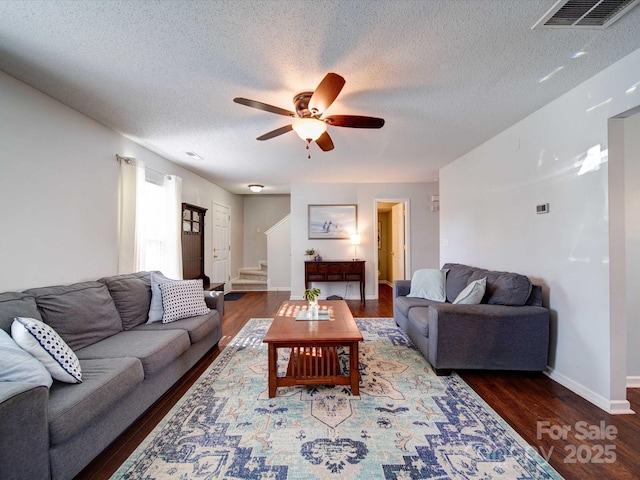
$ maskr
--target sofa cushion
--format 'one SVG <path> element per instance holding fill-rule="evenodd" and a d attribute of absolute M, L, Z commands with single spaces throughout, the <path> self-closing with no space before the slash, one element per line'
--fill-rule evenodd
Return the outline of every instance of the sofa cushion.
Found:
<path fill-rule="evenodd" d="M 414 272 L 411 282 L 411 288 L 407 297 L 413 297 L 442 302 L 446 300 L 446 295 L 445 286 L 447 270 L 433 269 L 419 269 Z"/>
<path fill-rule="evenodd" d="M 99 279 L 98 281 L 106 285 L 113 299 L 122 321 L 123 330 L 128 330 L 147 321 L 151 302 L 151 293 L 150 272 L 137 272 L 139 273 L 112 276 Z"/>
<path fill-rule="evenodd" d="M 0 294 L 0 328 L 8 332 L 10 332 L 13 321 L 15 317 L 24 317 L 33 318 L 39 320 L 43 320 L 38 310 L 34 297 L 28 294 L 15 292 L 7 292 Z"/>
<path fill-rule="evenodd" d="M 50 387 L 53 382 L 51 375 L 42 363 L 26 351 L 22 349 L 6 331 L 0 329 L 0 382 L 17 382 L 28 383 Z"/>
<path fill-rule="evenodd" d="M 201 315 L 179 320 L 166 324 L 156 322 L 137 326 L 134 331 L 148 331 L 174 329 L 178 329 L 185 330 L 189 335 L 191 344 L 198 342 L 214 331 L 220 322 L 219 313 L 214 310 L 205 315 Z"/>
<path fill-rule="evenodd" d="M 425 337 L 429 337 L 429 307 L 417 307 L 410 309 L 408 317 L 408 321 L 415 327 L 417 331 Z"/>
<path fill-rule="evenodd" d="M 448 270 L 446 281 L 446 295 L 448 303 L 452 303 L 468 284 L 471 276 L 477 269 L 476 268 L 465 265 L 453 263 L 445 263 L 442 268 Z"/>
<path fill-rule="evenodd" d="M 102 414 L 122 400 L 128 392 L 132 390 L 143 381 L 144 375 L 140 360 L 133 358 L 108 358 L 104 359 L 84 359 L 80 361 L 83 372 L 83 383 L 74 385 L 54 382 L 50 390 L 49 401 L 49 429 L 51 445 L 54 446 L 63 443 L 85 429 Z"/>
<path fill-rule="evenodd" d="M 486 277 L 470 282 L 460 293 L 452 303 L 456 304 L 475 305 L 480 304 L 484 296 L 486 289 Z"/>
<path fill-rule="evenodd" d="M 76 355 L 56 332 L 48 325 L 38 320 L 24 317 L 16 317 L 11 328 L 12 337 L 18 345 L 28 352 L 42 363 L 54 379 L 68 383 L 80 383 L 82 379 L 81 369 Z"/>
<path fill-rule="evenodd" d="M 177 320 L 194 316 L 207 314 L 209 311 L 204 299 L 204 293 L 202 279 L 197 280 L 187 280 L 176 282 L 169 282 L 158 285 L 162 295 L 163 311 L 162 323 L 169 323 Z"/>
<path fill-rule="evenodd" d="M 469 282 L 486 277 L 486 291 L 482 303 L 498 305 L 517 306 L 524 306 L 531 292 L 532 286 L 528 277 L 516 273 L 482 270 L 478 269 L 469 277 Z"/>
<path fill-rule="evenodd" d="M 179 329 L 167 329 L 160 331 L 141 331 L 131 330 L 121 332 L 113 336 L 79 350 L 76 353 L 80 359 L 116 358 L 133 357 L 140 359 L 143 366 L 145 377 L 153 375 L 171 363 L 190 347 L 189 336 L 186 331 Z"/>
<path fill-rule="evenodd" d="M 396 308 L 401 312 L 403 316 L 408 317 L 409 311 L 415 307 L 427 307 L 434 303 L 443 303 L 425 299 L 402 296 L 394 297 L 394 308 Z"/>
<path fill-rule="evenodd" d="M 122 322 L 109 291 L 103 283 L 97 282 L 84 282 L 66 286 L 55 286 L 31 289 L 24 292 L 34 296 L 44 322 L 51 326 L 65 341 L 74 351 L 122 331 Z"/>

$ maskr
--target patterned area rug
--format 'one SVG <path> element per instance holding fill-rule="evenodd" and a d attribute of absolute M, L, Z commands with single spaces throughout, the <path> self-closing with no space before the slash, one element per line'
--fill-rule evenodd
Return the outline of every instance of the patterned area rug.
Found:
<path fill-rule="evenodd" d="M 391 319 L 356 319 L 364 338 L 360 351 L 360 396 L 352 396 L 348 387 L 279 387 L 277 397 L 269 399 L 267 393 L 267 350 L 262 341 L 272 319 L 252 319 L 180 401 L 114 475 L 113 479 L 355 479 L 557 479 L 561 478 L 546 462 L 457 376 L 437 377 L 428 363 Z M 279 360 L 279 371 L 284 374 L 287 359 L 284 353 Z M 346 355 L 341 355 L 341 362 L 346 369 Z"/>

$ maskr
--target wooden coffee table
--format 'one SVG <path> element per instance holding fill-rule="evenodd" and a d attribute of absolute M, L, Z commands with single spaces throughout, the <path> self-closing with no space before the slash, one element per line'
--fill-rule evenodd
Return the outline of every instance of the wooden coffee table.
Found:
<path fill-rule="evenodd" d="M 330 320 L 296 320 L 297 313 L 308 310 L 308 301 L 285 301 L 280 307 L 263 341 L 268 344 L 268 375 L 269 397 L 275 397 L 278 386 L 309 385 L 350 385 L 353 396 L 359 394 L 358 344 L 363 338 L 344 299 L 335 301 L 319 301 L 320 311 L 329 311 Z M 286 376 L 278 378 L 277 371 L 278 348 L 291 349 Z M 342 374 L 338 358 L 338 350 L 340 346 L 349 348 L 349 375 Z"/>

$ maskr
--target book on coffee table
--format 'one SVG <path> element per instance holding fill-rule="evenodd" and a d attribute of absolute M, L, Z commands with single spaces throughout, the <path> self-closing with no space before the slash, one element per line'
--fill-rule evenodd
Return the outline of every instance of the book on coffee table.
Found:
<path fill-rule="evenodd" d="M 317 316 L 313 315 L 311 311 L 307 310 L 300 310 L 296 316 L 296 321 L 326 321 L 330 320 L 330 312 L 327 310 L 320 310 L 317 312 Z"/>

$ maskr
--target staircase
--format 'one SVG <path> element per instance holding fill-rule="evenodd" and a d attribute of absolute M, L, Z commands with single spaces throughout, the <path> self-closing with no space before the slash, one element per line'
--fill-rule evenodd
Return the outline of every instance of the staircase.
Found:
<path fill-rule="evenodd" d="M 267 261 L 259 261 L 259 268 L 240 268 L 238 277 L 231 282 L 231 291 L 268 291 L 267 280 Z"/>

